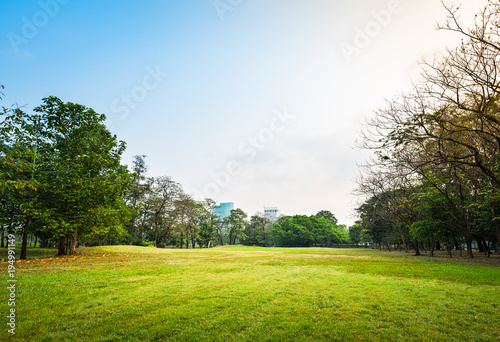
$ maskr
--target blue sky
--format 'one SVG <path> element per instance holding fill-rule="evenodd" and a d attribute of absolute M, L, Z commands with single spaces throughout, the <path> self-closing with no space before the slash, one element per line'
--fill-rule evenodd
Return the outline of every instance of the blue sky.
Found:
<path fill-rule="evenodd" d="M 352 149 L 363 123 L 384 100 L 409 87 L 418 78 L 419 60 L 456 43 L 461 37 L 434 29 L 436 21 L 443 21 L 445 13 L 438 0 L 411 1 L 407 0 L 190 0 L 138 1 L 56 0 L 28 1 L 2 0 L 0 19 L 0 83 L 6 86 L 3 105 L 17 103 L 29 110 L 38 105 L 43 97 L 54 95 L 65 101 L 81 103 L 107 115 L 110 129 L 129 145 L 122 161 L 130 165 L 134 154 L 146 154 L 151 176 L 170 175 L 200 200 L 207 195 L 220 202 L 231 201 L 251 215 L 265 206 L 277 206 L 284 214 L 313 214 L 323 209 L 332 211 L 342 223 L 352 224 L 355 202 L 351 195 L 359 165 L 368 153 Z M 485 1 L 465 4 L 462 11 L 465 22 Z"/>

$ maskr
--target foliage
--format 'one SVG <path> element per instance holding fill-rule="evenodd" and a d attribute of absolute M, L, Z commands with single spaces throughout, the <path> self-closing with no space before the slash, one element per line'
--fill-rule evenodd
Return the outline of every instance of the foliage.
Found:
<path fill-rule="evenodd" d="M 42 105 L 34 109 L 34 114 L 27 113 L 18 108 L 6 111 L 0 126 L 2 139 L 0 143 L 3 169 L 0 175 L 0 193 L 7 198 L 14 208 L 22 209 L 22 217 L 14 219 L 20 221 L 24 236 L 29 232 L 42 234 L 49 233 L 53 239 L 59 240 L 59 254 L 72 254 L 76 245 L 78 233 L 81 237 L 104 234 L 117 224 L 117 215 L 121 217 L 119 201 L 129 183 L 129 175 L 126 169 L 120 165 L 120 157 L 125 148 L 125 143 L 117 140 L 104 125 L 105 116 L 79 104 L 63 102 L 57 98 L 52 96 L 44 99 Z"/>
<path fill-rule="evenodd" d="M 296 215 L 292 217 L 282 217 L 274 224 L 269 236 L 276 246 L 287 247 L 330 246 L 335 243 L 340 243 L 347 242 L 347 236 L 339 227 L 330 220 L 321 217 L 300 215 Z"/>
<path fill-rule="evenodd" d="M 241 241 L 243 245 L 266 246 L 271 246 L 272 244 L 269 235 L 272 225 L 270 221 L 266 216 L 261 213 L 257 213 L 256 215 L 251 216 L 250 221 L 247 225 L 244 231 L 245 238 Z"/>
<path fill-rule="evenodd" d="M 349 237 L 349 242 L 358 245 L 362 243 L 370 242 L 371 240 L 366 230 L 363 226 L 361 221 L 356 221 L 351 227 L 350 226 L 348 231 Z"/>
<path fill-rule="evenodd" d="M 395 228 L 399 231 L 399 240 L 407 247 L 407 236 L 415 240 L 414 244 L 418 249 L 419 241 L 427 240 L 432 249 L 436 240 L 456 239 L 466 241 L 468 258 L 472 258 L 472 241 L 475 237 L 487 245 L 500 242 L 500 227 L 497 208 L 500 202 L 500 94 L 498 86 L 499 64 L 495 62 L 500 58 L 500 4 L 490 1 L 476 16 L 473 27 L 465 28 L 459 20 L 460 7 L 444 5 L 448 13 L 446 20 L 439 28 L 457 33 L 464 38 L 456 48 L 448 48 L 433 60 L 422 64 L 421 82 L 417 83 L 411 91 L 400 95 L 386 103 L 368 123 L 368 129 L 364 132 L 360 146 L 375 151 L 375 156 L 364 168 L 364 175 L 360 177 L 358 193 L 365 198 L 358 209 L 363 222 L 375 240 L 389 239 Z M 490 212 L 489 224 L 485 220 L 488 208 Z"/>
<path fill-rule="evenodd" d="M 242 210 L 238 208 L 239 209 L 234 209 L 230 211 L 230 215 L 224 219 L 224 223 L 227 228 L 227 233 L 229 245 L 234 245 L 237 241 L 246 237 L 244 232 L 247 224 L 245 220 L 247 218 L 247 214 Z"/>

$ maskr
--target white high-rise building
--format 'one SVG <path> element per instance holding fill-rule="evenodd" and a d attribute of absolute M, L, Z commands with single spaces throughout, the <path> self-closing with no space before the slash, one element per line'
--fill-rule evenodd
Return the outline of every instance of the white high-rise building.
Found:
<path fill-rule="evenodd" d="M 264 216 L 272 222 L 277 220 L 279 215 L 279 211 L 277 207 L 264 207 Z"/>

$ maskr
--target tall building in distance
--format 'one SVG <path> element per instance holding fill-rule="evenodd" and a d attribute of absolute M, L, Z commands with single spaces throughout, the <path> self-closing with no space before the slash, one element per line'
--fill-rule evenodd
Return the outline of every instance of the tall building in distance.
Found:
<path fill-rule="evenodd" d="M 212 208 L 212 214 L 218 216 L 218 217 L 223 219 L 229 216 L 232 209 L 233 211 L 234 207 L 234 203 L 232 202 L 228 202 L 226 203 L 221 203 L 218 205 L 214 205 Z"/>
<path fill-rule="evenodd" d="M 277 207 L 264 207 L 264 216 L 269 220 L 272 222 L 276 221 L 277 220 L 279 215 L 279 211 Z"/>

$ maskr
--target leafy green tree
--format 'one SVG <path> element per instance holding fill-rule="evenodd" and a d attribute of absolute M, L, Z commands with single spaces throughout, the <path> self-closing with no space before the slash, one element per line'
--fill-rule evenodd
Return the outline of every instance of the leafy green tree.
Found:
<path fill-rule="evenodd" d="M 91 233 L 93 216 L 97 212 L 107 211 L 106 216 L 114 215 L 118 199 L 122 198 L 130 182 L 130 175 L 120 163 L 121 156 L 125 148 L 125 143 L 117 140 L 104 125 L 105 115 L 97 113 L 91 109 L 75 103 L 66 103 L 55 97 L 43 98 L 43 104 L 35 109 L 41 120 L 41 136 L 45 145 L 44 161 L 41 168 L 48 177 L 44 179 L 41 189 L 42 201 L 45 211 L 50 213 L 50 230 L 59 240 L 59 255 L 74 254 L 78 233 L 85 235 Z M 101 229 L 106 230 L 113 226 L 102 221 Z"/>
<path fill-rule="evenodd" d="M 245 245 L 270 246 L 271 242 L 269 238 L 269 232 L 272 226 L 272 223 L 262 213 L 258 213 L 252 216 L 249 223 L 246 227 L 244 232 L 245 238 L 241 242 Z"/>
<path fill-rule="evenodd" d="M 124 226 L 124 222 L 130 221 L 131 212 L 130 210 L 121 199 L 117 199 L 115 205 L 108 207 L 102 207 L 90 208 L 88 214 L 89 217 L 87 225 L 90 227 L 84 233 L 79 234 L 78 239 L 84 244 L 93 244 L 96 240 L 101 246 L 105 240 L 108 244 L 120 244 L 128 240 L 127 238 L 128 234 Z"/>
<path fill-rule="evenodd" d="M 1 127 L 3 138 L 0 145 L 3 162 L 0 192 L 6 196 L 10 196 L 22 209 L 23 250 L 20 256 L 25 257 L 26 236 L 30 232 L 45 235 L 47 233 L 58 241 L 59 255 L 74 254 L 78 236 L 88 236 L 96 226 L 94 225 L 96 213 L 110 217 L 116 214 L 117 202 L 123 195 L 128 186 L 130 177 L 125 168 L 120 165 L 120 157 L 125 148 L 125 144 L 121 142 L 107 130 L 104 124 L 105 116 L 81 105 L 72 103 L 64 103 L 56 97 L 44 98 L 42 105 L 34 109 L 35 114 L 29 114 L 19 109 L 5 112 Z M 98 229 L 110 229 L 113 224 L 102 222 Z"/>
<path fill-rule="evenodd" d="M 330 221 L 335 225 L 337 225 L 338 221 L 334 214 L 327 210 L 321 210 L 314 216 L 318 218 L 323 218 L 328 220 Z"/>
<path fill-rule="evenodd" d="M 274 224 L 270 234 L 272 240 L 277 246 L 288 247 L 297 246 L 295 247 L 324 246 L 330 246 L 336 243 L 347 242 L 346 236 L 332 220 L 326 219 L 321 217 L 300 215 L 296 215 L 292 217 L 282 217 Z"/>
<path fill-rule="evenodd" d="M 373 249 L 377 244 L 381 249 L 383 242 L 388 240 L 395 228 L 395 223 L 397 220 L 390 211 L 387 211 L 383 195 L 379 196 L 374 196 L 357 208 L 362 223 L 367 233 L 370 236 L 373 243 Z"/>
<path fill-rule="evenodd" d="M 410 234 L 417 240 L 429 242 L 429 247 L 430 256 L 433 256 L 435 244 L 438 241 L 445 242 L 449 245 L 451 240 L 457 239 L 461 239 L 461 232 L 460 225 L 457 225 L 453 215 L 457 213 L 453 207 L 443 195 L 429 182 L 422 181 L 413 195 L 416 205 L 415 207 L 418 214 L 418 219 L 409 226 Z M 444 190 L 443 186 L 439 185 L 438 187 Z"/>
<path fill-rule="evenodd" d="M 213 199 L 208 198 L 201 202 L 200 203 L 200 212 L 198 225 L 199 229 L 199 242 L 200 246 L 205 246 L 210 249 L 216 239 L 216 229 L 215 229 L 218 224 L 217 219 L 213 213 L 212 209 L 216 203 Z"/>
<path fill-rule="evenodd" d="M 192 220 L 196 217 L 198 204 L 196 202 L 191 196 L 181 191 L 177 198 L 174 202 L 176 217 L 176 228 L 179 238 L 179 247 L 182 248 L 185 240 L 186 248 L 189 248 L 189 236 L 192 236 L 196 229 L 192 225 Z"/>
<path fill-rule="evenodd" d="M 234 245 L 238 239 L 244 239 L 245 237 L 244 231 L 246 227 L 247 222 L 244 220 L 247 218 L 247 214 L 242 210 L 238 208 L 239 209 L 234 209 L 230 211 L 230 215 L 225 219 L 227 230 L 227 234 L 230 245 Z"/>
<path fill-rule="evenodd" d="M 182 190 L 180 185 L 172 180 L 170 177 L 162 176 L 155 179 L 154 187 L 152 193 L 152 195 L 149 200 L 151 204 L 151 212 L 152 228 L 154 241 L 154 245 L 156 248 L 158 237 L 162 233 L 168 237 L 174 226 L 174 220 L 171 218 L 174 216 L 175 206 L 175 202 L 179 196 L 179 195 Z"/>
<path fill-rule="evenodd" d="M 136 155 L 133 157 L 132 176 L 132 181 L 128 191 L 124 197 L 124 201 L 130 209 L 130 220 L 125 225 L 128 232 L 129 244 L 138 243 L 138 239 L 142 239 L 142 233 L 140 238 L 139 236 L 141 231 L 141 216 L 143 219 L 145 215 L 141 215 L 141 210 L 144 206 L 147 199 L 151 191 L 152 182 L 146 179 L 148 168 L 145 161 L 146 155 Z"/>
<path fill-rule="evenodd" d="M 37 190 L 41 178 L 37 168 L 40 163 L 40 152 L 38 146 L 39 141 L 40 119 L 38 115 L 28 114 L 19 108 L 6 108 L 2 106 L 0 113 L 0 198 L 3 198 L 0 202 L 0 224 L 7 227 L 10 234 L 15 230 L 22 234 L 22 243 L 20 259 L 26 259 L 28 233 L 34 233 L 39 225 L 40 218 L 45 214 L 40 210 L 38 203 L 39 197 Z"/>
<path fill-rule="evenodd" d="M 367 236 L 366 232 L 362 224 L 362 222 L 358 220 L 350 227 L 349 228 L 349 241 L 354 244 L 357 245 L 369 241 L 369 236 Z"/>

